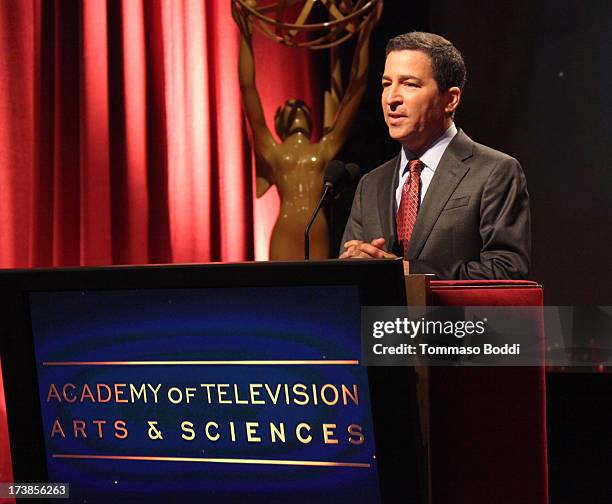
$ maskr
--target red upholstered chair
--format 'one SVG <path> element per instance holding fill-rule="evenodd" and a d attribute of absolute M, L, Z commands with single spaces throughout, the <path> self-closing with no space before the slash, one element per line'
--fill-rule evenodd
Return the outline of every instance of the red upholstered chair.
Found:
<path fill-rule="evenodd" d="M 430 404 L 432 503 L 544 504 L 548 503 L 545 404 L 545 368 L 541 367 L 480 367 L 462 368 L 430 367 Z M 463 306 L 541 306 L 543 302 L 542 287 L 535 282 L 521 281 L 431 281 L 431 304 Z M 539 313 L 533 321 L 542 337 L 543 318 Z"/>

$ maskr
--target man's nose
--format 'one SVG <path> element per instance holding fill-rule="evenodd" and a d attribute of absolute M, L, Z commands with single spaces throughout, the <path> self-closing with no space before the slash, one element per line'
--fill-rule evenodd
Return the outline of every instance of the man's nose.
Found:
<path fill-rule="evenodd" d="M 385 98 L 385 104 L 392 109 L 396 109 L 395 108 L 402 103 L 403 99 L 399 90 L 398 86 L 390 86 L 387 91 Z"/>

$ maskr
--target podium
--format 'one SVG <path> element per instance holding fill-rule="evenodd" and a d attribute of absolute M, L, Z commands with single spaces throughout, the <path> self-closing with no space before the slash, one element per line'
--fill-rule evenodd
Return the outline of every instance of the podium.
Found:
<path fill-rule="evenodd" d="M 19 482 L 69 482 L 71 499 L 82 502 L 185 502 L 204 501 L 212 503 L 285 502 L 290 495 L 292 503 L 388 502 L 399 492 L 416 493 L 418 482 L 411 426 L 414 417 L 410 395 L 410 368 L 372 369 L 361 365 L 360 319 L 362 306 L 406 305 L 402 261 L 341 261 L 220 264 L 0 271 L 0 340 L 13 478 Z M 412 475 L 415 483 L 403 488 Z"/>
<path fill-rule="evenodd" d="M 546 442 L 546 410 L 545 369 L 543 361 L 541 367 L 430 368 L 431 420 L 431 482 L 433 502 L 473 503 L 480 502 L 546 504 L 548 500 Z M 430 285 L 430 301 L 433 306 L 543 306 L 543 292 L 537 282 L 521 281 L 432 281 Z M 543 314 L 529 322 L 539 328 L 540 336 L 543 340 Z"/>
<path fill-rule="evenodd" d="M 312 361 L 317 351 L 329 359 L 357 360 L 360 349 L 353 339 L 350 353 L 339 351 L 348 341 L 341 325 L 358 324 L 359 306 L 416 304 L 445 305 L 542 305 L 542 287 L 532 282 L 437 282 L 420 275 L 404 278 L 401 261 L 324 261 L 305 263 L 259 263 L 6 271 L 0 273 L 0 300 L 8 310 L 0 326 L 2 333 L 2 361 L 7 408 L 0 388 L 0 460 L 0 481 L 49 481 L 49 473 L 66 474 L 64 466 L 57 469 L 48 449 L 49 425 L 44 424 L 45 406 L 35 385 L 47 379 L 32 350 L 66 358 L 69 354 L 36 339 L 46 330 L 37 318 L 55 315 L 55 303 L 76 303 L 79 298 L 65 293 L 135 293 L 135 310 L 143 298 L 157 308 L 150 316 L 160 316 L 162 305 L 142 294 L 180 290 L 185 296 L 202 288 L 219 299 L 207 317 L 224 310 L 224 318 L 232 315 L 225 304 L 241 295 L 251 299 L 256 288 L 261 301 L 247 317 L 263 316 L 265 291 L 272 292 L 271 316 L 265 320 L 277 323 L 293 306 L 308 305 L 318 313 L 309 319 L 297 309 L 285 326 L 297 343 L 292 347 L 291 340 L 271 340 L 277 349 L 244 348 L 248 343 L 234 341 L 230 352 L 238 352 L 244 362 L 256 355 L 261 361 L 285 355 Z M 368 389 L 372 408 L 358 413 L 366 420 L 371 413 L 378 461 L 366 464 L 367 452 L 355 452 L 357 459 L 332 459 L 336 463 L 361 464 L 359 480 L 368 481 L 366 491 L 378 496 L 372 482 L 379 481 L 381 502 L 398 502 L 397 495 L 404 495 L 402 502 L 423 502 L 423 493 L 428 502 L 496 502 L 547 503 L 544 368 L 435 368 L 417 371 L 418 386 L 408 369 L 369 370 L 359 383 Z M 341 473 L 320 483 L 328 490 L 301 488 L 306 499 L 338 498 L 332 487 L 349 473 Z M 322 346 L 315 351 L 303 334 L 317 330 L 339 335 L 333 344 L 321 336 Z M 61 314 L 71 314 L 70 307 L 114 306 L 118 310 L 121 305 L 103 296 L 88 304 L 65 305 Z M 154 355 L 179 355 L 183 346 L 190 349 L 192 334 Z M 426 482 L 418 492 L 417 464 L 425 468 L 421 480 Z M 190 350 L 195 361 L 211 363 L 211 359 Z M 214 345 L 206 351 L 217 358 L 225 353 Z M 223 502 L 239 502 L 242 497 L 229 492 Z M 235 473 L 219 472 L 234 477 L 252 466 L 242 464 Z M 325 324 L 313 330 L 317 317 L 327 317 Z M 295 287 L 299 293 L 291 302 L 289 289 Z M 173 303 L 188 302 L 181 296 L 170 299 Z M 77 317 L 74 327 L 81 327 L 84 319 Z M 321 385 L 332 382 L 321 373 Z M 330 301 L 332 309 L 321 307 L 324 300 Z M 10 428 L 11 457 L 5 410 Z M 419 436 L 426 450 L 419 454 Z M 324 462 L 325 449 L 315 453 Z M 95 345 L 105 345 L 104 338 L 98 338 Z M 89 360 L 93 354 L 87 350 L 82 354 Z M 336 299 L 347 292 L 350 300 Z M 414 407 L 417 389 L 419 411 Z M 60 295 L 48 298 L 48 292 Z M 351 439 L 359 439 L 354 430 Z M 344 450 L 351 452 L 350 442 Z"/>

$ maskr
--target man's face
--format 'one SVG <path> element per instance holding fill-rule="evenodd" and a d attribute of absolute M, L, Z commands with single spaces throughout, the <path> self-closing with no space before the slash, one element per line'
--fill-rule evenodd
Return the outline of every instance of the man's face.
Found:
<path fill-rule="evenodd" d="M 419 155 L 449 127 L 452 121 L 449 109 L 451 96 L 446 92 L 440 94 L 433 74 L 430 57 L 423 52 L 416 50 L 391 51 L 386 59 L 384 74 L 382 80 L 382 105 L 384 116 L 391 138 L 399 141 L 413 153 Z"/>

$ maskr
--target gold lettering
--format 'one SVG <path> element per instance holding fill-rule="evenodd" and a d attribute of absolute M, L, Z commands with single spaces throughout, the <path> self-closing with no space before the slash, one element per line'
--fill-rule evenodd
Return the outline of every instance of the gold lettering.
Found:
<path fill-rule="evenodd" d="M 93 394 L 88 384 L 84 384 L 82 392 L 80 398 L 80 402 L 83 403 L 86 397 L 88 399 L 93 403 L 96 402 Z"/>
<path fill-rule="evenodd" d="M 346 405 L 348 404 L 347 398 L 350 398 L 354 405 L 359 405 L 358 393 L 358 389 L 357 384 L 353 384 L 353 394 L 346 385 L 342 384 L 342 390 L 343 404 Z"/>
<path fill-rule="evenodd" d="M 206 389 L 207 394 L 207 398 L 208 404 L 212 404 L 210 388 L 214 386 L 214 384 L 206 383 L 208 384 L 200 384 L 201 387 Z"/>
<path fill-rule="evenodd" d="M 158 385 L 154 388 L 151 384 L 147 384 L 147 385 L 154 395 L 154 401 L 157 405 L 158 401 L 158 391 L 160 390 L 161 386 L 161 384 L 156 384 Z M 146 402 L 146 397 L 145 399 L 145 404 Z"/>
<path fill-rule="evenodd" d="M 286 442 L 285 427 L 285 425 L 282 421 L 279 425 L 278 429 L 275 424 L 271 422 L 270 421 L 269 427 L 270 425 L 270 430 L 271 440 L 274 444 L 276 441 L 277 436 L 284 444 Z"/>
<path fill-rule="evenodd" d="M 182 438 L 187 441 L 192 441 L 195 437 L 195 432 L 193 429 L 194 424 L 191 422 L 187 421 L 183 421 L 181 424 L 181 429 L 183 432 L 181 435 Z"/>
<path fill-rule="evenodd" d="M 146 388 L 145 384 L 141 384 L 139 389 L 136 388 L 134 384 L 130 384 L 130 398 L 132 403 L 134 403 L 138 400 L 142 400 L 146 405 L 147 401 L 147 397 Z"/>
<path fill-rule="evenodd" d="M 98 436 L 99 438 L 103 438 L 103 425 L 107 424 L 105 420 L 93 420 L 92 423 L 98 426 Z"/>
<path fill-rule="evenodd" d="M 185 394 L 186 402 L 189 403 L 190 403 L 191 398 L 193 398 L 197 389 L 196 389 L 193 387 L 187 387 L 185 390 Z"/>
<path fill-rule="evenodd" d="M 306 444 L 310 443 L 312 441 L 312 437 L 310 434 L 306 437 L 303 437 L 301 432 L 304 428 L 305 429 L 310 433 L 311 427 L 306 423 L 301 422 L 303 423 L 298 424 L 295 431 L 297 439 L 301 442 L 301 443 Z"/>
<path fill-rule="evenodd" d="M 65 438 L 65 434 L 58 419 L 56 419 L 53 424 L 51 435 L 51 438 L 54 438 L 56 434 L 60 434 L 62 438 Z"/>
<path fill-rule="evenodd" d="M 81 433 L 81 435 L 85 438 L 87 438 L 86 429 L 86 422 L 82 420 L 73 420 L 73 429 L 74 439 L 78 438 L 78 434 Z"/>
<path fill-rule="evenodd" d="M 261 442 L 261 437 L 256 436 L 257 430 L 259 426 L 259 422 L 246 422 L 247 443 L 248 442 L 254 442 L 258 443 Z"/>
<path fill-rule="evenodd" d="M 232 404 L 232 400 L 225 400 L 221 398 L 224 397 L 228 394 L 227 390 L 223 390 L 222 391 L 222 387 L 225 389 L 225 388 L 229 388 L 230 384 L 217 384 L 217 388 L 218 400 L 219 404 Z"/>
<path fill-rule="evenodd" d="M 69 403 L 73 403 L 77 400 L 76 396 L 73 395 L 69 396 L 68 393 L 68 389 L 69 387 L 72 391 L 73 390 L 77 387 L 73 384 L 71 383 L 67 383 L 63 386 L 62 391 L 64 398 L 64 400 Z"/>
<path fill-rule="evenodd" d="M 126 427 L 126 422 L 122 420 L 116 420 L 114 423 L 114 427 L 116 431 L 114 435 L 117 439 L 126 439 L 128 436 L 128 431 Z"/>
<path fill-rule="evenodd" d="M 112 396 L 112 392 L 110 387 L 106 384 L 102 383 L 96 385 L 97 394 L 98 402 L 101 403 L 105 403 L 110 402 Z M 107 393 L 106 399 L 102 397 L 102 389 L 104 389 Z"/>
<path fill-rule="evenodd" d="M 47 401 L 48 403 L 53 396 L 58 402 L 62 401 L 61 397 L 55 385 L 56 384 L 51 383 L 47 397 Z"/>
<path fill-rule="evenodd" d="M 259 388 L 263 387 L 263 384 L 250 384 L 250 390 L 251 404 L 265 404 L 265 401 L 256 399 L 254 398 L 259 397 L 260 393 L 260 391 L 259 390 L 255 390 L 255 387 Z"/>
<path fill-rule="evenodd" d="M 350 444 L 356 445 L 360 445 L 364 443 L 364 436 L 362 432 L 362 426 L 357 424 L 350 424 L 347 429 L 349 436 L 348 440 Z"/>
<path fill-rule="evenodd" d="M 277 404 L 280 393 L 281 385 L 277 383 L 276 389 L 274 395 L 272 392 L 267 382 L 264 386 L 269 396 L 272 401 L 272 404 L 276 405 Z"/>
<path fill-rule="evenodd" d="M 249 404 L 248 400 L 241 400 L 239 399 L 238 386 L 237 384 L 234 384 L 234 388 L 235 402 L 237 404 Z"/>
<path fill-rule="evenodd" d="M 124 390 L 123 390 L 127 385 L 128 384 L 121 383 L 119 384 L 114 384 L 115 395 L 117 404 L 118 403 L 126 403 L 130 402 L 126 399 L 120 399 L 120 397 L 124 395 Z"/>
<path fill-rule="evenodd" d="M 332 406 L 337 404 L 339 399 L 339 391 L 334 385 L 330 384 L 326 384 L 321 387 L 320 392 L 322 401 L 328 406 Z M 325 395 L 326 390 L 333 390 L 333 399 L 329 400 Z"/>
<path fill-rule="evenodd" d="M 309 402 L 309 397 L 307 393 L 306 394 L 307 386 L 300 383 L 298 383 L 293 386 L 293 392 L 295 396 L 300 396 L 305 399 L 298 400 L 297 398 L 294 398 L 294 403 L 297 405 L 307 405 Z"/>
<path fill-rule="evenodd" d="M 206 436 L 209 440 L 214 442 L 215 441 L 219 440 L 220 436 L 221 435 L 217 432 L 214 436 L 210 434 L 210 426 L 214 426 L 215 430 L 218 430 L 219 425 L 215 422 L 211 421 L 206 424 L 205 428 L 205 432 Z"/>
<path fill-rule="evenodd" d="M 167 392 L 168 399 L 171 403 L 176 404 L 180 403 L 182 400 L 182 391 L 177 387 L 170 387 L 172 388 L 168 389 L 168 394 Z M 173 393 L 175 393 L 179 394 L 177 398 L 173 398 Z"/>
<path fill-rule="evenodd" d="M 323 429 L 324 443 L 327 444 L 338 444 L 338 440 L 334 438 L 333 437 L 334 433 L 334 429 L 338 426 L 335 424 L 323 424 Z"/>

